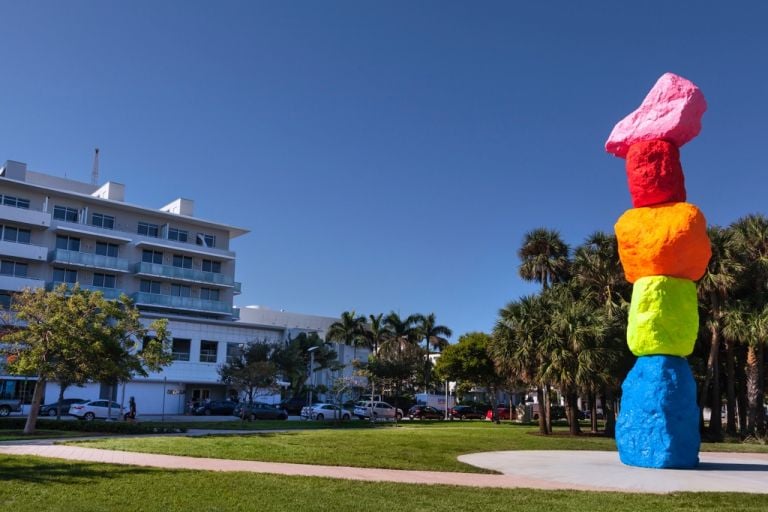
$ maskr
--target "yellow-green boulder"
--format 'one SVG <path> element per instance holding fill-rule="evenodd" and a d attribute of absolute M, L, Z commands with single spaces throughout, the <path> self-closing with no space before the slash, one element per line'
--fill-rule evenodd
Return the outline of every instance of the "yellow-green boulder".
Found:
<path fill-rule="evenodd" d="M 637 356 L 660 355 L 687 356 L 692 352 L 697 335 L 699 322 L 698 316 L 696 286 L 692 280 L 663 276 L 640 277 L 634 284 L 627 328 L 627 339 L 630 350 Z"/>

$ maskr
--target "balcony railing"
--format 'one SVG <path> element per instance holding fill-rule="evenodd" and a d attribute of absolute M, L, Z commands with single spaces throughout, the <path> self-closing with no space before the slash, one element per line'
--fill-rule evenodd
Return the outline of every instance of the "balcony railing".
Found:
<path fill-rule="evenodd" d="M 4 205 L 0 205 L 0 220 L 6 221 L 10 221 L 30 226 L 34 226 L 44 228 L 48 228 L 51 223 L 51 214 L 46 212 L 30 209 L 20 208 Z"/>
<path fill-rule="evenodd" d="M 105 269 L 122 272 L 131 272 L 131 265 L 129 261 L 125 259 L 75 251 L 60 249 L 55 249 L 49 253 L 49 261 L 53 263 L 58 263 L 84 267 Z"/>
<path fill-rule="evenodd" d="M 4 241 L 0 241 L 0 255 L 36 261 L 46 261 L 48 251 L 47 247 L 30 244 Z"/>
<path fill-rule="evenodd" d="M 79 284 L 80 289 L 101 292 L 104 298 L 110 300 L 116 300 L 123 292 L 122 290 L 114 288 L 107 288 L 81 284 Z M 50 291 L 54 289 L 62 284 L 66 284 L 69 289 L 74 288 L 74 283 L 65 283 L 58 281 L 53 281 L 46 283 L 46 289 Z"/>
<path fill-rule="evenodd" d="M 197 298 L 166 295 L 141 292 L 137 292 L 131 296 L 137 305 L 141 305 L 188 311 L 195 311 L 230 316 L 233 314 L 232 305 L 226 302 L 206 300 Z"/>
<path fill-rule="evenodd" d="M 7 275 L 0 275 L 0 289 L 12 291 L 21 291 L 27 288 L 36 289 L 45 287 L 45 281 L 29 277 L 23 277 Z"/>
<path fill-rule="evenodd" d="M 242 284 L 239 282 L 234 282 L 233 285 L 233 293 L 237 295 L 237 294 L 241 294 L 241 292 Z"/>
<path fill-rule="evenodd" d="M 144 275 L 157 276 L 186 281 L 230 287 L 234 286 L 234 282 L 232 278 L 223 274 L 198 270 L 144 262 L 140 262 L 135 265 L 135 273 Z"/>

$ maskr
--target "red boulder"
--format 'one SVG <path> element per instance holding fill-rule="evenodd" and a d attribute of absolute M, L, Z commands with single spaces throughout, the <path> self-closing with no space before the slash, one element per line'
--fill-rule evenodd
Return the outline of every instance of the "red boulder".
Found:
<path fill-rule="evenodd" d="M 640 142 L 631 145 L 626 156 L 626 167 L 629 189 L 634 207 L 636 208 L 671 202 L 685 202 L 686 194 L 683 173 L 679 158 L 679 150 L 673 143 L 658 139 Z"/>

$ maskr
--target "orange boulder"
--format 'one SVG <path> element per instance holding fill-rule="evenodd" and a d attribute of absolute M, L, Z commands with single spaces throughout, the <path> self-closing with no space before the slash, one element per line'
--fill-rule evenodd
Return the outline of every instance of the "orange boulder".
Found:
<path fill-rule="evenodd" d="M 633 283 L 641 277 L 654 276 L 666 276 L 697 280 L 704 274 L 711 255 L 711 248 L 706 229 L 706 219 L 697 207 L 686 202 L 668 203 L 647 207 L 630 209 L 621 216 L 615 226 L 619 249 L 619 255 L 628 281 Z"/>

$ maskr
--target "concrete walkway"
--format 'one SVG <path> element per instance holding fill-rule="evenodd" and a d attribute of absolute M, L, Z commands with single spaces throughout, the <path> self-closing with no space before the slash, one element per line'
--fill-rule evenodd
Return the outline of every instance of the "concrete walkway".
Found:
<path fill-rule="evenodd" d="M 463 462 L 504 473 L 500 475 L 346 467 L 199 458 L 96 449 L 70 445 L 45 444 L 0 444 L 0 453 L 10 455 L 30 455 L 79 461 L 189 470 L 230 471 L 336 478 L 365 481 L 381 481 L 417 484 L 440 484 L 475 487 L 594 490 L 646 493 L 665 493 L 682 491 L 768 493 L 768 456 L 753 454 L 701 453 L 702 464 L 698 470 L 655 470 L 629 467 L 620 464 L 616 452 L 573 451 L 519 451 L 493 452 L 465 455 L 458 458 Z"/>

